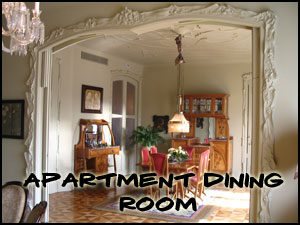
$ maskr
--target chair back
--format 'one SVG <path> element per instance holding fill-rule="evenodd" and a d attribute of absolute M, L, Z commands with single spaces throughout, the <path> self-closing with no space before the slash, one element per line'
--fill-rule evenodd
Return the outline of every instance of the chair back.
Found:
<path fill-rule="evenodd" d="M 11 181 L 13 182 L 9 182 L 2 186 L 2 223 L 18 223 L 23 222 L 23 220 L 25 216 L 25 212 L 27 205 L 28 190 L 22 186 L 22 183 L 17 181 Z"/>
<path fill-rule="evenodd" d="M 157 147 L 154 146 L 150 148 L 150 152 L 151 154 L 156 153 L 157 153 Z"/>
<path fill-rule="evenodd" d="M 167 154 L 159 153 L 152 153 L 154 154 L 150 154 L 150 172 L 154 171 L 156 172 L 158 176 L 168 176 L 168 170 L 169 172 L 168 165 L 168 156 Z"/>
<path fill-rule="evenodd" d="M 43 219 L 47 206 L 47 202 L 45 201 L 41 201 L 39 204 L 35 205 L 35 206 L 31 212 L 28 216 L 25 222 L 26 223 L 39 223 Z"/>
<path fill-rule="evenodd" d="M 141 150 L 142 156 L 142 162 L 149 162 L 149 149 L 148 148 L 144 148 Z"/>
<path fill-rule="evenodd" d="M 188 152 L 188 158 L 191 159 L 193 158 L 194 154 L 195 148 L 190 146 L 182 146 L 182 149 Z"/>
<path fill-rule="evenodd" d="M 204 139 L 205 143 L 209 143 L 212 139 L 213 138 L 206 138 Z"/>
<path fill-rule="evenodd" d="M 205 174 L 208 170 L 208 166 L 209 160 L 210 151 L 209 149 L 201 153 L 200 158 L 200 162 L 199 166 L 198 175 L 199 178 Z"/>

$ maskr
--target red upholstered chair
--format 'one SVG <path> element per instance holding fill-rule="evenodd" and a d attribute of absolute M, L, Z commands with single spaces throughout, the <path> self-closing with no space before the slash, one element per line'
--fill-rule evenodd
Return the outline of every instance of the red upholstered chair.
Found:
<path fill-rule="evenodd" d="M 144 148 L 141 150 L 142 156 L 142 162 L 148 162 L 149 160 L 149 149 L 148 148 Z"/>
<path fill-rule="evenodd" d="M 141 152 L 142 152 L 142 162 L 148 162 L 149 160 L 149 153 L 157 153 L 157 148 L 154 146 L 150 148 L 150 152 L 148 148 L 143 148 Z"/>
<path fill-rule="evenodd" d="M 150 154 L 150 158 L 149 162 L 150 168 L 150 172 L 156 172 L 158 177 L 167 177 L 169 176 L 168 161 L 168 156 L 167 154 L 159 153 L 152 153 L 154 154 Z M 150 194 L 151 198 L 152 198 L 157 195 L 158 192 L 159 196 L 160 198 L 160 193 L 159 188 L 155 188 L 152 184 L 150 187 Z M 169 191 L 167 186 L 166 191 L 166 195 L 169 196 Z"/>
<path fill-rule="evenodd" d="M 199 166 L 198 167 L 195 171 L 195 176 L 191 178 L 190 179 L 190 185 L 188 189 L 190 191 L 194 194 L 195 198 L 198 197 L 202 200 L 201 195 L 203 192 L 204 194 L 204 172 L 205 174 L 208 170 L 209 159 L 210 151 L 210 150 L 205 150 L 207 151 L 202 152 L 200 156 L 199 162 Z M 193 186 L 193 190 L 192 188 Z"/>
<path fill-rule="evenodd" d="M 157 153 L 157 147 L 154 146 L 150 148 L 150 152 L 151 154 L 156 153 Z"/>
<path fill-rule="evenodd" d="M 193 159 L 195 152 L 194 154 L 195 148 L 194 147 L 188 146 L 182 146 L 182 149 L 188 152 L 188 157 L 189 159 Z"/>
<path fill-rule="evenodd" d="M 205 143 L 209 143 L 212 139 L 213 138 L 205 138 L 204 141 L 205 139 Z"/>

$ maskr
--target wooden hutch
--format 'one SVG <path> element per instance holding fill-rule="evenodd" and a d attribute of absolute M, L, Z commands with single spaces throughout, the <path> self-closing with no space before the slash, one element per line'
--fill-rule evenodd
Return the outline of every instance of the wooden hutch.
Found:
<path fill-rule="evenodd" d="M 184 100 L 182 108 L 183 113 L 186 118 L 190 123 L 190 132 L 179 135 L 179 137 L 172 139 L 172 147 L 185 146 L 194 146 L 195 148 L 196 157 L 198 157 L 201 152 L 209 148 L 210 148 L 211 152 L 210 157 L 210 171 L 214 172 L 225 173 L 232 173 L 232 137 L 229 136 L 228 115 L 228 101 L 229 95 L 225 94 L 202 94 L 200 95 L 184 95 Z M 211 140 L 207 143 L 200 142 L 200 139 L 196 135 L 195 131 L 196 127 L 196 122 L 197 118 L 203 118 L 208 117 L 215 118 L 215 122 L 214 133 L 215 138 Z"/>
<path fill-rule="evenodd" d="M 108 122 L 104 120 L 92 120 L 80 119 L 80 138 L 78 144 L 74 146 L 74 171 L 76 175 L 81 170 L 85 171 L 87 170 L 92 171 L 96 174 L 104 174 L 108 172 L 108 155 L 112 153 L 114 160 L 114 169 L 116 174 L 116 162 L 115 155 L 120 153 L 120 146 L 115 146 L 114 136 Z"/>

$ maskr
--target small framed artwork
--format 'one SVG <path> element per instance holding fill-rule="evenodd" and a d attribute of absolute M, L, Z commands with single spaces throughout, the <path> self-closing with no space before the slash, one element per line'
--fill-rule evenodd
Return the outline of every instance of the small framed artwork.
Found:
<path fill-rule="evenodd" d="M 2 138 L 24 139 L 24 100 L 2 100 Z"/>
<path fill-rule="evenodd" d="M 81 108 L 81 112 L 86 113 L 99 113 L 101 114 L 103 110 L 103 88 L 90 86 L 86 85 L 82 85 L 82 93 Z"/>
<path fill-rule="evenodd" d="M 168 133 L 168 125 L 169 117 L 168 115 L 164 116 L 159 116 L 155 115 L 153 116 L 154 128 L 159 129 L 157 130 L 161 132 L 164 131 L 166 132 L 164 133 Z"/>

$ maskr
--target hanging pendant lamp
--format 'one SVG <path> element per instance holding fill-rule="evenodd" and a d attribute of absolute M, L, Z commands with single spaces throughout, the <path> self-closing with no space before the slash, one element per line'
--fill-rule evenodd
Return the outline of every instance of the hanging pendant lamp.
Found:
<path fill-rule="evenodd" d="M 181 64 L 185 63 L 184 59 L 182 55 L 181 41 L 182 37 L 180 34 L 175 40 L 177 45 L 179 54 L 175 60 L 175 64 L 178 68 L 177 90 L 177 96 L 178 100 L 177 105 L 177 112 L 173 117 L 168 123 L 168 132 L 173 132 L 188 133 L 189 131 L 189 122 L 184 116 L 182 111 L 183 97 L 184 97 L 183 92 L 183 80 L 184 82 L 183 75 L 183 67 Z"/>

